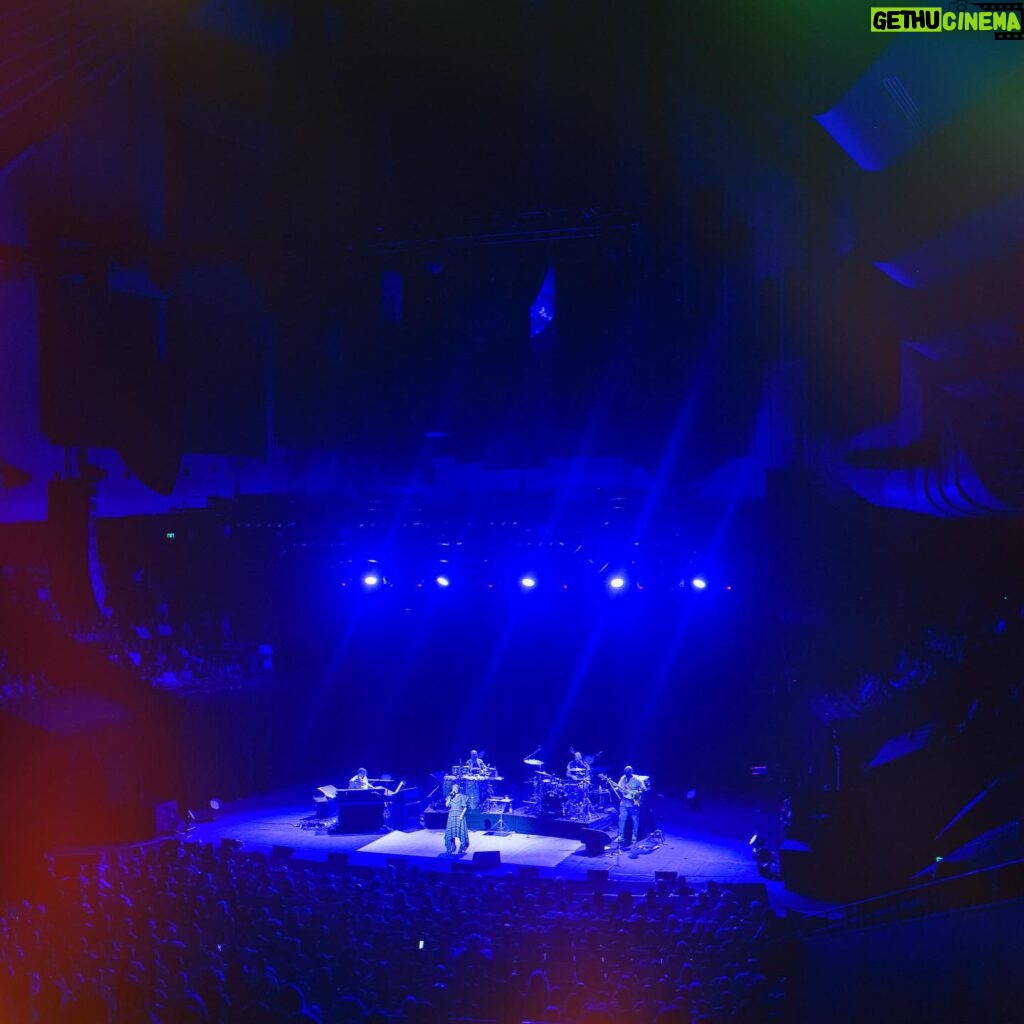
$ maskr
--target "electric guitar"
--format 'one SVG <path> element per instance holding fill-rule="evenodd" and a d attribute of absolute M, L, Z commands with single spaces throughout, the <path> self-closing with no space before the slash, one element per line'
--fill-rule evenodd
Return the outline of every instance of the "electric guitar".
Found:
<path fill-rule="evenodd" d="M 621 798 L 630 802 L 636 806 L 640 805 L 646 789 L 641 781 L 641 788 L 636 790 L 628 790 L 624 789 L 605 775 L 601 773 L 598 777 L 600 781 L 605 783 Z"/>

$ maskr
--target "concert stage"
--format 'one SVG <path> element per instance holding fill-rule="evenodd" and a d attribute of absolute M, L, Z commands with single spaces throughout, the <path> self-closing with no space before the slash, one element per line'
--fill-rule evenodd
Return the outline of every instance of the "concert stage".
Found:
<path fill-rule="evenodd" d="M 465 857 L 448 857 L 443 848 L 444 813 L 426 812 L 428 828 L 412 827 L 387 833 L 331 834 L 311 818 L 308 789 L 280 793 L 225 808 L 216 820 L 197 824 L 187 835 L 192 841 L 217 842 L 226 839 L 240 843 L 242 848 L 284 857 L 318 861 L 342 858 L 353 864 L 379 865 L 399 857 L 428 870 L 451 870 L 454 866 L 472 863 L 474 854 L 501 854 L 498 866 L 494 857 L 476 859 L 476 865 L 535 868 L 542 876 L 586 878 L 589 870 L 608 870 L 610 879 L 651 882 L 655 872 L 673 872 L 696 884 L 712 880 L 735 883 L 763 882 L 749 848 L 749 839 L 755 832 L 766 836 L 775 825 L 775 814 L 748 801 L 704 799 L 702 809 L 689 809 L 681 799 L 660 798 L 656 822 L 662 838 L 649 837 L 627 850 L 605 847 L 615 835 L 615 823 L 610 816 L 591 825 L 505 813 L 506 834 L 494 833 L 498 814 L 478 811 L 470 820 L 470 849 Z M 584 831 L 592 833 L 589 854 Z M 488 818 L 493 828 L 485 831 L 482 827 Z M 600 846 L 595 848 L 593 838 L 601 836 Z"/>

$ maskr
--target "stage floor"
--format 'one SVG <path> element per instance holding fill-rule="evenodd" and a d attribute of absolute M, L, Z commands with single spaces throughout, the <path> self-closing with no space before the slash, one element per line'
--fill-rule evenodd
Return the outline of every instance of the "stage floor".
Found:
<path fill-rule="evenodd" d="M 497 836 L 481 832 L 470 834 L 470 846 L 465 859 L 469 860 L 477 852 L 500 851 L 502 865 L 531 865 L 541 868 L 556 868 L 579 848 L 580 844 L 575 840 L 514 833 Z M 444 856 L 439 850 L 439 842 L 443 834 L 433 830 L 421 829 L 410 833 L 394 832 L 378 837 L 359 849 L 357 853 L 391 857 L 399 856 L 434 861 Z"/>
<path fill-rule="evenodd" d="M 470 849 L 464 862 L 480 851 L 500 851 L 503 865 L 532 865 L 547 877 L 585 878 L 589 869 L 608 869 L 610 879 L 650 883 L 656 871 L 674 871 L 696 885 L 711 880 L 727 883 L 762 882 L 748 844 L 752 834 L 771 835 L 776 825 L 774 813 L 746 801 L 705 799 L 702 809 L 688 809 L 682 800 L 660 797 L 655 817 L 664 839 L 656 844 L 649 838 L 624 851 L 613 848 L 598 856 L 587 856 L 584 845 L 571 839 L 515 834 L 501 836 L 473 830 L 470 834 Z M 239 841 L 244 849 L 269 853 L 274 846 L 292 848 L 294 857 L 324 861 L 330 853 L 345 853 L 352 864 L 383 864 L 387 858 L 402 857 L 430 870 L 448 870 L 461 859 L 445 855 L 441 831 L 431 829 L 363 835 L 335 835 L 303 826 L 312 812 L 311 789 L 279 793 L 224 808 L 216 821 L 199 823 L 187 835 L 192 841 L 217 842 L 225 838 Z M 605 831 L 614 838 L 614 825 Z"/>

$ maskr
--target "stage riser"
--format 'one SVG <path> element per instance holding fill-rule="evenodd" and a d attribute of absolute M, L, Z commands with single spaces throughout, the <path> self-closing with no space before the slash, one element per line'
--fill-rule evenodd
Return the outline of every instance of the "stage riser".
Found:
<path fill-rule="evenodd" d="M 588 824 L 563 820 L 552 817 L 505 813 L 503 820 L 504 824 L 509 831 L 514 833 L 573 839 L 584 842 L 586 837 L 583 833 L 599 831 L 610 821 L 610 817 Z M 468 811 L 466 818 L 467 828 L 472 831 L 489 831 L 497 825 L 500 815 L 496 812 Z M 447 811 L 426 810 L 424 814 L 425 828 L 444 831 L 447 820 Z"/>

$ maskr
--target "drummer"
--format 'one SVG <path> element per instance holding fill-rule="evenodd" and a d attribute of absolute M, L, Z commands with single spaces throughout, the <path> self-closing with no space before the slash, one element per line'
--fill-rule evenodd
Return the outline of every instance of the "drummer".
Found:
<path fill-rule="evenodd" d="M 484 775 L 487 771 L 487 765 L 476 749 L 471 750 L 466 763 L 466 768 L 470 774 Z"/>
<path fill-rule="evenodd" d="M 590 771 L 590 766 L 585 760 L 581 751 L 573 751 L 573 756 L 566 768 L 566 776 L 569 780 L 576 781 L 589 781 Z"/>

